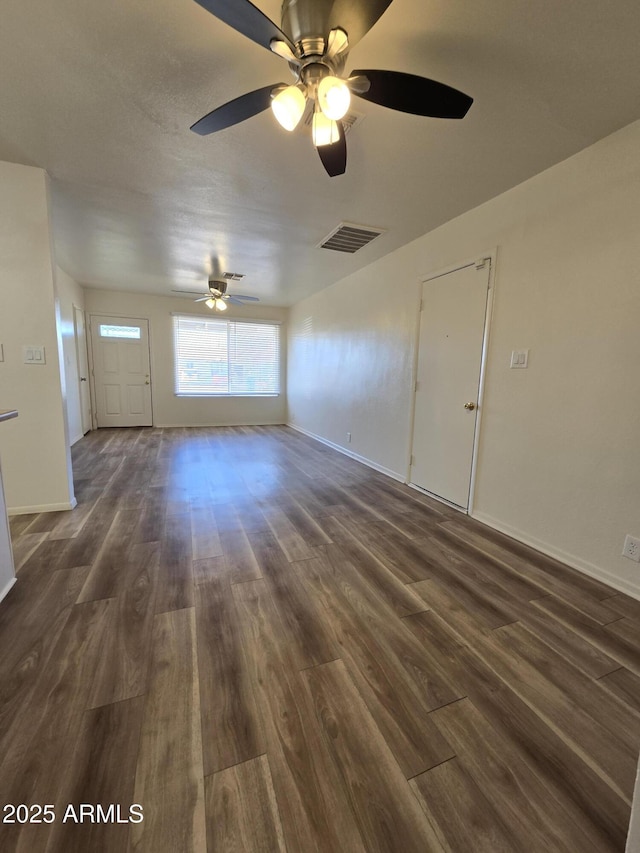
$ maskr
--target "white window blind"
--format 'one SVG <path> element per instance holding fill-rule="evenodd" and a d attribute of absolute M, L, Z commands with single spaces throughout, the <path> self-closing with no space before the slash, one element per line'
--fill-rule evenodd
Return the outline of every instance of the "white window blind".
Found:
<path fill-rule="evenodd" d="M 175 386 L 177 395 L 191 396 L 204 395 L 277 395 L 280 390 L 280 326 L 273 324 L 202 318 L 194 316 L 174 315 Z"/>

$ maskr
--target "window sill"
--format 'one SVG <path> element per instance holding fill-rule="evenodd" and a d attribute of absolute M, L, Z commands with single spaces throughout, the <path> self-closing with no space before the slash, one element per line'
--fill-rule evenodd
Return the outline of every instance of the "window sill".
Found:
<path fill-rule="evenodd" d="M 233 393 L 197 392 L 174 392 L 174 397 L 185 398 L 242 398 L 263 398 L 268 397 L 272 398 L 279 397 L 280 393 Z"/>

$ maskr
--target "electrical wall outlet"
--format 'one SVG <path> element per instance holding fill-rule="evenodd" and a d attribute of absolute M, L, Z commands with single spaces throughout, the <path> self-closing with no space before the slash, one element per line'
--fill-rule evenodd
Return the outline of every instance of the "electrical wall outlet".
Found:
<path fill-rule="evenodd" d="M 640 538 L 634 537 L 630 535 L 627 535 L 624 542 L 624 546 L 622 551 L 622 555 L 636 562 L 640 563 Z"/>

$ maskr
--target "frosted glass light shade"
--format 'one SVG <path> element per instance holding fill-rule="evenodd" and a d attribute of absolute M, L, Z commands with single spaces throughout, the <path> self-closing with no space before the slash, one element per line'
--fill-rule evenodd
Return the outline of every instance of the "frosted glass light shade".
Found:
<path fill-rule="evenodd" d="M 318 101 L 320 108 L 326 117 L 333 120 L 340 120 L 347 113 L 350 103 L 350 91 L 345 81 L 331 75 L 323 78 L 318 85 Z"/>
<path fill-rule="evenodd" d="M 271 101 L 271 109 L 280 125 L 286 130 L 291 131 L 297 126 L 304 112 L 306 104 L 306 99 L 301 90 L 295 86 L 295 84 L 280 91 Z"/>
<path fill-rule="evenodd" d="M 214 298 L 208 298 L 205 302 L 205 304 L 208 308 L 212 309 L 215 307 L 216 301 Z"/>
<path fill-rule="evenodd" d="M 219 311 L 223 311 L 227 310 L 227 305 L 225 301 L 221 299 L 217 299 L 216 302 L 216 310 Z"/>
<path fill-rule="evenodd" d="M 313 144 L 317 147 L 334 143 L 339 140 L 339 133 L 337 123 L 330 119 L 322 111 L 316 111 L 313 116 L 312 135 Z"/>

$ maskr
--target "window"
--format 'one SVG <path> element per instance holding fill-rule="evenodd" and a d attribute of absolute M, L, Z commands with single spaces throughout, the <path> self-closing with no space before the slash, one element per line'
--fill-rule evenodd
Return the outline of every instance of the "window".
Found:
<path fill-rule="evenodd" d="M 99 333 L 101 337 L 116 338 L 137 339 L 141 339 L 141 330 L 139 327 L 116 325 L 100 324 L 99 329 Z"/>
<path fill-rule="evenodd" d="M 179 315 L 174 315 L 175 379 L 175 393 L 180 396 L 236 395 L 258 396 L 277 395 L 280 390 L 280 329 L 278 325 L 254 322 L 244 322 Z"/>

